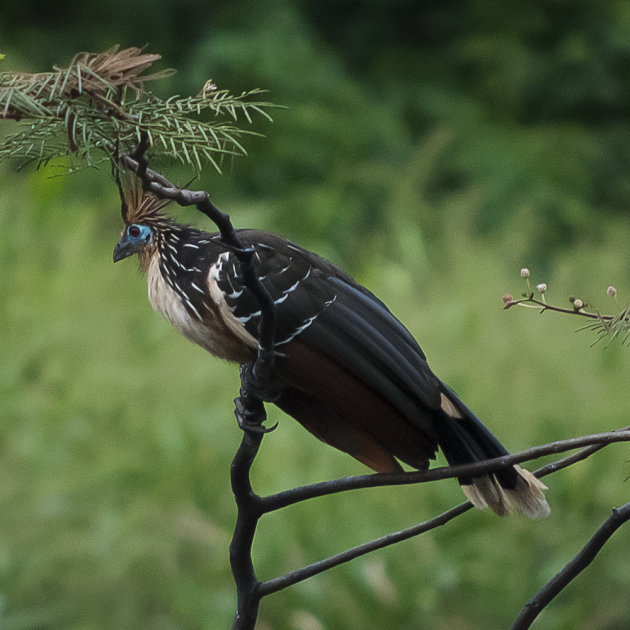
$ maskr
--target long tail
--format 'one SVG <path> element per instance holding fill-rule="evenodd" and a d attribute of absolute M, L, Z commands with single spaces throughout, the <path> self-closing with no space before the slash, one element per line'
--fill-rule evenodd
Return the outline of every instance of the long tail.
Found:
<path fill-rule="evenodd" d="M 511 468 L 483 476 L 458 479 L 464 493 L 474 506 L 481 509 L 489 507 L 500 516 L 515 513 L 538 519 L 549 515 L 550 509 L 543 492 L 547 487 L 530 472 L 517 465 Z M 436 427 L 440 446 L 449 463 L 453 465 L 469 463 L 507 455 L 508 452 L 497 439 L 448 387 L 443 384 L 442 399 L 442 417 Z"/>

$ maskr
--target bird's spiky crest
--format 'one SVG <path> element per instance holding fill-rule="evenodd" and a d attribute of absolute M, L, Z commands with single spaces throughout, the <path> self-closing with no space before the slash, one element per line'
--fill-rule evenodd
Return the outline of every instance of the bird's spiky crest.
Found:
<path fill-rule="evenodd" d="M 118 183 L 121 196 L 121 211 L 122 217 L 126 225 L 134 223 L 148 223 L 169 225 L 173 222 L 160 211 L 169 204 L 170 200 L 161 199 L 149 191 L 144 190 L 142 184 L 141 180 L 134 176 L 129 176 L 122 184 Z"/>

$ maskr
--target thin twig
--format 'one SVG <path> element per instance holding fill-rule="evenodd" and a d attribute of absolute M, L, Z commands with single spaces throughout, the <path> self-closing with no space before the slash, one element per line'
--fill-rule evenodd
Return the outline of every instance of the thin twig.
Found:
<path fill-rule="evenodd" d="M 525 630 L 529 628 L 539 614 L 552 600 L 561 591 L 583 571 L 587 568 L 618 528 L 630 519 L 630 502 L 621 507 L 613 510 L 611 516 L 601 525 L 593 536 L 574 558 L 541 589 L 524 607 L 513 625 L 511 630 Z"/>
<path fill-rule="evenodd" d="M 363 544 L 354 547 L 281 576 L 261 583 L 259 589 L 259 593 L 262 597 L 286 588 L 353 559 L 421 534 L 444 525 L 473 507 L 470 502 L 464 502 L 432 519 L 400 531 L 391 533 Z"/>
<path fill-rule="evenodd" d="M 536 470 L 534 473 L 536 477 L 540 478 L 563 469 L 589 457 L 611 443 L 609 441 L 605 443 L 596 443 L 582 449 L 576 453 L 572 454 L 550 463 Z M 628 428 L 620 430 L 621 433 L 629 430 Z"/>
<path fill-rule="evenodd" d="M 392 485 L 401 485 L 430 482 L 442 479 L 479 476 L 547 455 L 592 445 L 597 446 L 593 452 L 607 444 L 622 441 L 630 441 L 630 428 L 616 431 L 594 434 L 558 441 L 538 446 L 513 454 L 470 464 L 440 467 L 424 471 L 384 474 L 376 473 L 342 478 L 298 487 L 271 495 L 262 498 L 262 509 L 267 513 L 308 499 L 356 489 Z"/>
<path fill-rule="evenodd" d="M 590 319 L 594 319 L 602 321 L 612 321 L 615 316 L 603 315 L 599 313 L 584 310 L 584 307 L 574 307 L 570 309 L 549 304 L 546 302 L 533 297 L 533 293 L 521 299 L 507 301 L 504 307 L 504 311 L 514 306 L 521 306 L 538 309 L 540 313 L 547 311 L 551 311 L 566 314 L 576 315 Z"/>

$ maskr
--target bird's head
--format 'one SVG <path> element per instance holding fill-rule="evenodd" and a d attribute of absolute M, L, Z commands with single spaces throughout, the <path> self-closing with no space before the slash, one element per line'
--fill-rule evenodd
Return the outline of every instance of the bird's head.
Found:
<path fill-rule="evenodd" d="M 137 223 L 132 223 L 124 229 L 121 236 L 114 249 L 113 256 L 113 261 L 116 262 L 137 253 L 141 252 L 154 243 L 155 239 L 153 230 L 149 225 Z"/>
<path fill-rule="evenodd" d="M 141 181 L 134 176 L 127 174 L 117 180 L 121 199 L 121 212 L 125 227 L 114 249 L 113 256 L 114 263 L 135 254 L 139 254 L 142 269 L 156 250 L 163 234 L 173 228 L 174 222 L 161 213 L 162 209 L 170 203 L 168 199 L 162 199 L 150 192 L 143 189 Z"/>

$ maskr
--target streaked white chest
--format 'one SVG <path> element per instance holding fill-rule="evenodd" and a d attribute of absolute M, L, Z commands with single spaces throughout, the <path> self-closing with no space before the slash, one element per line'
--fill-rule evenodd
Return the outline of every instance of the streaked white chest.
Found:
<path fill-rule="evenodd" d="M 211 310 L 205 309 L 203 319 L 192 315 L 183 303 L 183 299 L 164 279 L 160 270 L 158 256 L 153 256 L 147 269 L 148 293 L 149 300 L 154 310 L 162 315 L 179 332 L 191 341 L 217 356 L 230 360 L 242 362 L 250 357 L 241 339 L 235 339 L 226 334 L 226 325 L 217 314 Z"/>
<path fill-rule="evenodd" d="M 164 279 L 160 271 L 158 257 L 154 256 L 151 260 L 147 270 L 148 290 L 148 298 L 154 310 L 164 316 L 176 330 L 193 342 L 211 351 L 213 350 L 208 345 L 208 336 L 212 334 L 203 321 L 192 316 L 185 307 L 180 296 Z"/>

